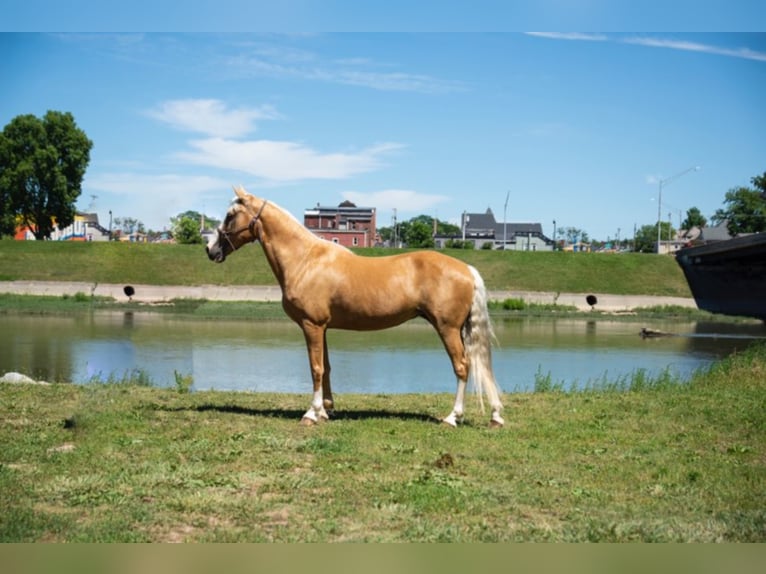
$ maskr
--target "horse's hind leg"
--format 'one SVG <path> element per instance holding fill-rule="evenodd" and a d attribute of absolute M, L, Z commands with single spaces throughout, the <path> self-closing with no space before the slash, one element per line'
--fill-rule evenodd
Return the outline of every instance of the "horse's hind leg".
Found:
<path fill-rule="evenodd" d="M 324 374 L 326 361 L 325 355 L 326 345 L 326 330 L 323 326 L 319 326 L 303 322 L 302 327 L 307 346 L 313 385 L 313 397 L 311 406 L 303 416 L 301 422 L 307 426 L 329 418 L 325 409 L 323 399 Z M 329 372 L 328 372 L 327 385 L 329 389 Z"/>
<path fill-rule="evenodd" d="M 454 372 L 457 378 L 457 387 L 454 405 L 452 411 L 441 421 L 446 424 L 455 427 L 457 423 L 462 421 L 464 412 L 464 399 L 468 373 L 468 364 L 460 331 L 456 329 L 451 329 L 448 331 L 439 333 L 441 337 L 446 350 L 452 362 Z"/>

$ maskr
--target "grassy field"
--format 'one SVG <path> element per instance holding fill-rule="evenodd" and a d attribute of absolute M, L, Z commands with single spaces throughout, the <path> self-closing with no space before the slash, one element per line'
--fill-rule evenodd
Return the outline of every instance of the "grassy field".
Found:
<path fill-rule="evenodd" d="M 472 400 L 465 425 L 453 430 L 436 423 L 451 407 L 450 395 L 339 396 L 336 420 L 308 429 L 297 423 L 309 400 L 305 396 L 214 392 L 191 393 L 125 384 L 67 385 L 0 385 L 0 542 L 215 541 L 445 541 L 696 541 L 766 542 L 766 348 L 760 347 L 722 362 L 686 383 L 642 380 L 632 388 L 564 393 L 552 391 L 507 395 L 506 428 L 491 431 Z"/>
<path fill-rule="evenodd" d="M 0 542 L 274 542 L 416 541 L 425 542 L 556 541 L 604 541 L 765 542 L 766 533 L 766 345 L 723 361 L 687 381 L 637 378 L 631 384 L 569 393 L 541 383 L 535 392 L 506 395 L 506 428 L 492 432 L 474 401 L 469 400 L 466 424 L 454 430 L 437 423 L 451 409 L 452 395 L 338 395 L 336 419 L 311 429 L 297 424 L 308 405 L 309 395 L 194 392 L 181 380 L 175 390 L 142 386 L 140 380 L 95 382 L 84 385 L 0 385 Z M 0 241 L 0 280 L 35 280 L 184 285 L 213 284 L 275 284 L 260 248 L 247 248 L 219 266 L 209 262 L 200 246 Z M 690 296 L 683 276 L 673 258 L 634 254 L 615 255 L 457 251 L 451 253 L 478 267 L 490 289 Z M 0 312 L 86 312 L 116 303 L 80 294 L 67 298 L 0 295 Z M 162 310 L 214 317 L 248 314 L 255 318 L 283 317 L 280 305 L 181 300 Z M 375 250 L 368 254 L 378 257 L 391 251 Z"/>
<path fill-rule="evenodd" d="M 42 242 L 20 242 L 5 240 L 0 242 L 0 281 L 18 280 L 75 281 L 169 285 L 272 285 L 276 282 L 259 246 L 248 246 L 219 266 L 208 261 L 202 246 L 155 244 Z M 542 253 L 450 250 L 446 252 L 473 265 L 482 273 L 489 290 L 505 290 L 678 296 L 687 297 L 691 295 L 681 270 L 673 258 L 644 254 L 604 254 Z M 372 256 L 392 254 L 395 250 L 376 249 L 357 251 Z"/>

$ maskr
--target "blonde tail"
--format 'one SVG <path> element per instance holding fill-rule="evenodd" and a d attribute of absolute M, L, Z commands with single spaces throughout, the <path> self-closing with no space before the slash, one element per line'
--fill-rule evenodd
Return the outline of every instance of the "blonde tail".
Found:
<path fill-rule="evenodd" d="M 502 410 L 501 393 L 494 376 L 491 358 L 491 346 L 495 338 L 487 307 L 487 293 L 483 280 L 477 270 L 473 266 L 468 266 L 474 277 L 475 287 L 471 310 L 462 330 L 462 334 L 466 355 L 469 365 L 469 379 L 479 397 L 482 412 L 484 412 L 484 405 L 483 396 L 486 395 L 492 410 L 492 423 L 501 426 L 504 422 L 500 414 Z"/>

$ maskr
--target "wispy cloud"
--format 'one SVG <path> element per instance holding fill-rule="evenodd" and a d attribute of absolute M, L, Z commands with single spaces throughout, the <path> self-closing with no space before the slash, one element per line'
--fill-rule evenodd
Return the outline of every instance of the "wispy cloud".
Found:
<path fill-rule="evenodd" d="M 568 32 L 564 33 L 560 32 L 528 32 L 527 35 L 551 39 L 564 40 L 589 41 L 606 41 L 610 38 L 604 34 L 583 33 L 575 32 Z"/>
<path fill-rule="evenodd" d="M 693 42 L 680 40 L 646 37 L 632 37 L 621 40 L 625 43 L 644 46 L 670 49 L 705 53 L 725 56 L 766 62 L 766 53 L 753 50 L 745 47 L 737 48 L 728 48 Z"/>
<path fill-rule="evenodd" d="M 399 143 L 387 143 L 371 146 L 356 152 L 338 152 L 326 153 L 318 151 L 304 144 L 287 141 L 260 140 L 242 141 L 220 138 L 208 138 L 188 142 L 193 151 L 184 151 L 174 154 L 176 158 L 189 163 L 242 172 L 270 182 L 291 182 L 308 179 L 344 179 L 354 175 L 380 169 L 386 154 L 402 147 Z"/>
<path fill-rule="evenodd" d="M 540 32 L 530 32 L 526 35 L 549 39 L 573 41 L 605 41 L 651 47 L 704 53 L 766 62 L 766 52 L 761 52 L 745 47 L 731 48 L 690 41 L 648 36 L 635 36 L 625 37 L 602 34 L 582 33 Z"/>
<path fill-rule="evenodd" d="M 256 127 L 255 122 L 260 120 L 280 118 L 280 116 L 272 106 L 263 106 L 256 108 L 250 108 L 246 107 L 229 109 L 224 102 L 214 99 L 183 99 L 163 102 L 156 107 L 146 112 L 147 115 L 180 130 L 202 133 L 215 137 L 238 137 L 243 136 L 254 131 Z"/>
<path fill-rule="evenodd" d="M 207 176 L 168 174 L 150 174 L 124 171 L 99 173 L 86 178 L 85 183 L 89 189 L 118 193 L 127 195 L 134 201 L 171 199 L 183 196 L 228 188 L 230 182 L 217 178 Z"/>
<path fill-rule="evenodd" d="M 266 76 L 280 78 L 288 78 L 358 86 L 376 90 L 427 93 L 445 93 L 465 90 L 466 86 L 462 82 L 443 79 L 430 75 L 397 70 L 393 64 L 381 64 L 365 57 L 355 57 L 324 59 L 319 55 L 308 51 L 271 46 L 247 46 L 244 52 L 227 60 L 228 68 L 235 74 L 249 76 Z"/>
<path fill-rule="evenodd" d="M 401 212 L 422 213 L 449 199 L 447 196 L 432 194 L 419 193 L 411 190 L 391 189 L 372 192 L 345 191 L 342 196 L 358 205 L 375 205 L 379 211 L 396 209 Z"/>

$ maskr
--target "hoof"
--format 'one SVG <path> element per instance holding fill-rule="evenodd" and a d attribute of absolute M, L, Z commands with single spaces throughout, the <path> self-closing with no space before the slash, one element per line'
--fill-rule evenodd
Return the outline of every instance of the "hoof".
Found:
<path fill-rule="evenodd" d="M 300 424 L 302 426 L 309 427 L 314 426 L 318 423 L 317 422 L 310 418 L 305 416 L 301 419 Z"/>
<path fill-rule="evenodd" d="M 496 420 L 492 419 L 489 424 L 489 428 L 494 429 L 498 429 L 503 428 L 504 425 L 505 424 Z"/>
<path fill-rule="evenodd" d="M 459 416 L 454 413 L 451 413 L 441 421 L 443 424 L 454 428 L 458 426 L 458 425 L 463 419 L 462 415 Z"/>
<path fill-rule="evenodd" d="M 454 422 L 449 421 L 445 419 L 444 419 L 440 421 L 440 425 L 444 427 L 451 428 L 457 428 L 457 424 Z"/>

